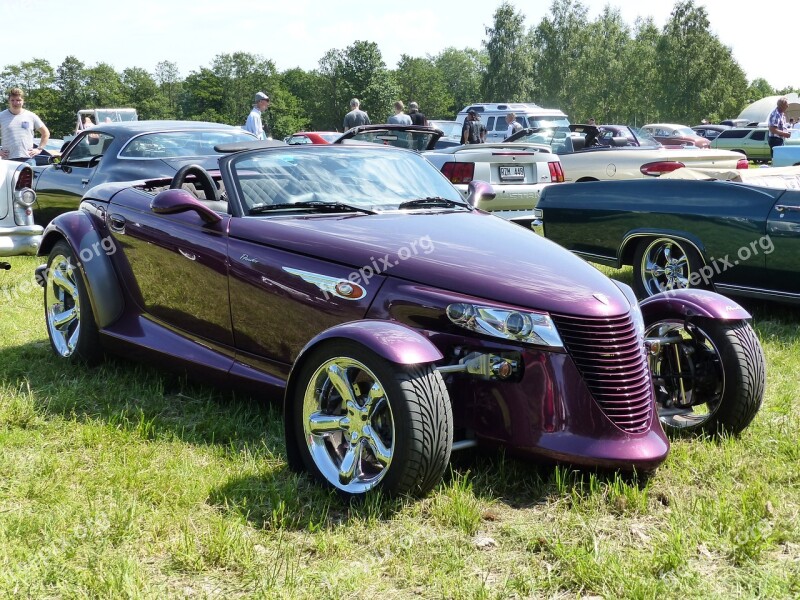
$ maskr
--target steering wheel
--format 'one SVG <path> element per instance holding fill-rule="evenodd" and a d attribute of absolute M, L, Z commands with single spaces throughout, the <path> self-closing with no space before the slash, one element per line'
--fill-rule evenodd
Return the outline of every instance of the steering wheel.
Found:
<path fill-rule="evenodd" d="M 219 201 L 219 197 L 216 185 L 213 179 L 210 175 L 202 166 L 195 164 L 190 164 L 182 167 L 177 171 L 172 180 L 170 185 L 170 189 L 180 189 L 189 175 L 193 175 L 204 192 L 207 200 Z"/>

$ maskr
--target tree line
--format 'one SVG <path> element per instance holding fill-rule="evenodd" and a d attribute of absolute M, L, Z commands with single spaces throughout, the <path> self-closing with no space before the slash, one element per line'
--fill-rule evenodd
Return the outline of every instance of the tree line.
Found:
<path fill-rule="evenodd" d="M 736 116 L 746 105 L 765 96 L 793 92 L 792 88 L 777 90 L 761 77 L 749 82 L 730 50 L 711 31 L 706 9 L 690 0 L 677 1 L 664 28 L 657 28 L 651 17 L 638 19 L 632 27 L 625 23 L 619 10 L 608 5 L 595 20 L 588 19 L 588 8 L 578 0 L 553 0 L 549 13 L 535 26 L 526 26 L 525 16 L 506 0 L 497 7 L 480 48 L 447 48 L 435 56 L 416 57 L 403 54 L 394 69 L 386 66 L 377 43 L 359 40 L 344 49 L 329 49 L 312 71 L 295 68 L 279 72 L 270 58 L 243 52 L 217 55 L 210 65 L 181 77 L 177 65 L 167 60 L 158 63 L 153 73 L 134 67 L 119 72 L 104 62 L 89 67 L 72 55 L 55 68 L 42 58 L 6 66 L 0 74 L 2 89 L 18 86 L 26 91 L 26 106 L 38 114 L 57 138 L 73 132 L 78 109 L 98 107 L 134 107 L 142 119 L 200 120 L 243 125 L 255 90 L 266 90 L 273 100 L 268 120 L 276 139 L 300 130 L 339 130 L 350 98 L 358 97 L 374 122 L 384 121 L 392 112 L 394 100 L 417 101 L 428 118 L 451 119 L 465 105 L 475 102 L 530 102 L 565 111 L 575 123 L 593 117 L 599 122 L 637 125 L 661 121 L 694 124 L 705 118 L 713 122 Z"/>

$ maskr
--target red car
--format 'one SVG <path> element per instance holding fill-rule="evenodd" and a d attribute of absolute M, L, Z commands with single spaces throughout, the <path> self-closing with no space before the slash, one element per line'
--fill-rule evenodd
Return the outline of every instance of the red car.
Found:
<path fill-rule="evenodd" d="M 664 146 L 681 146 L 692 145 L 701 148 L 710 148 L 710 141 L 704 137 L 699 135 L 689 127 L 683 125 L 658 123 L 643 126 L 642 129 L 648 133 Z"/>
<path fill-rule="evenodd" d="M 338 132 L 330 132 L 324 131 L 322 132 L 299 132 L 290 136 L 285 140 L 287 144 L 293 145 L 304 144 L 329 144 L 342 135 Z"/>

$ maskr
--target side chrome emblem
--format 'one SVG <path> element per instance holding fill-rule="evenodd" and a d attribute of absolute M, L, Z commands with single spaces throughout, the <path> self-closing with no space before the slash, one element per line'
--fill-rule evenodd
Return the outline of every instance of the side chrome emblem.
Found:
<path fill-rule="evenodd" d="M 608 299 L 604 294 L 600 293 L 595 293 L 594 292 L 593 297 L 606 306 L 608 306 L 610 303 Z"/>
<path fill-rule="evenodd" d="M 319 288 L 326 296 L 333 296 L 347 300 L 358 300 L 366 296 L 366 289 L 360 285 L 341 278 L 332 277 L 288 267 L 282 267 L 285 272 L 295 275 Z"/>

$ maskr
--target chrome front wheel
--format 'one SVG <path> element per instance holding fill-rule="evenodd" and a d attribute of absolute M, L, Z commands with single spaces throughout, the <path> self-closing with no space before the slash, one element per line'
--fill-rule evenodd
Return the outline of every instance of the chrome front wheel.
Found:
<path fill-rule="evenodd" d="M 389 494 L 425 494 L 440 480 L 447 465 L 452 444 L 452 417 L 450 403 L 441 375 L 428 365 L 404 367 L 384 360 L 354 342 L 337 342 L 318 348 L 305 362 L 298 381 L 295 414 L 299 449 L 306 468 L 324 482 L 347 494 L 361 495 L 378 486 Z"/>
<path fill-rule="evenodd" d="M 60 241 L 54 247 L 49 256 L 45 280 L 44 303 L 46 324 L 52 348 L 61 357 L 71 359 L 79 359 L 90 362 L 96 360 L 100 354 L 97 329 L 82 277 L 77 264 L 74 253 L 66 242 Z"/>

